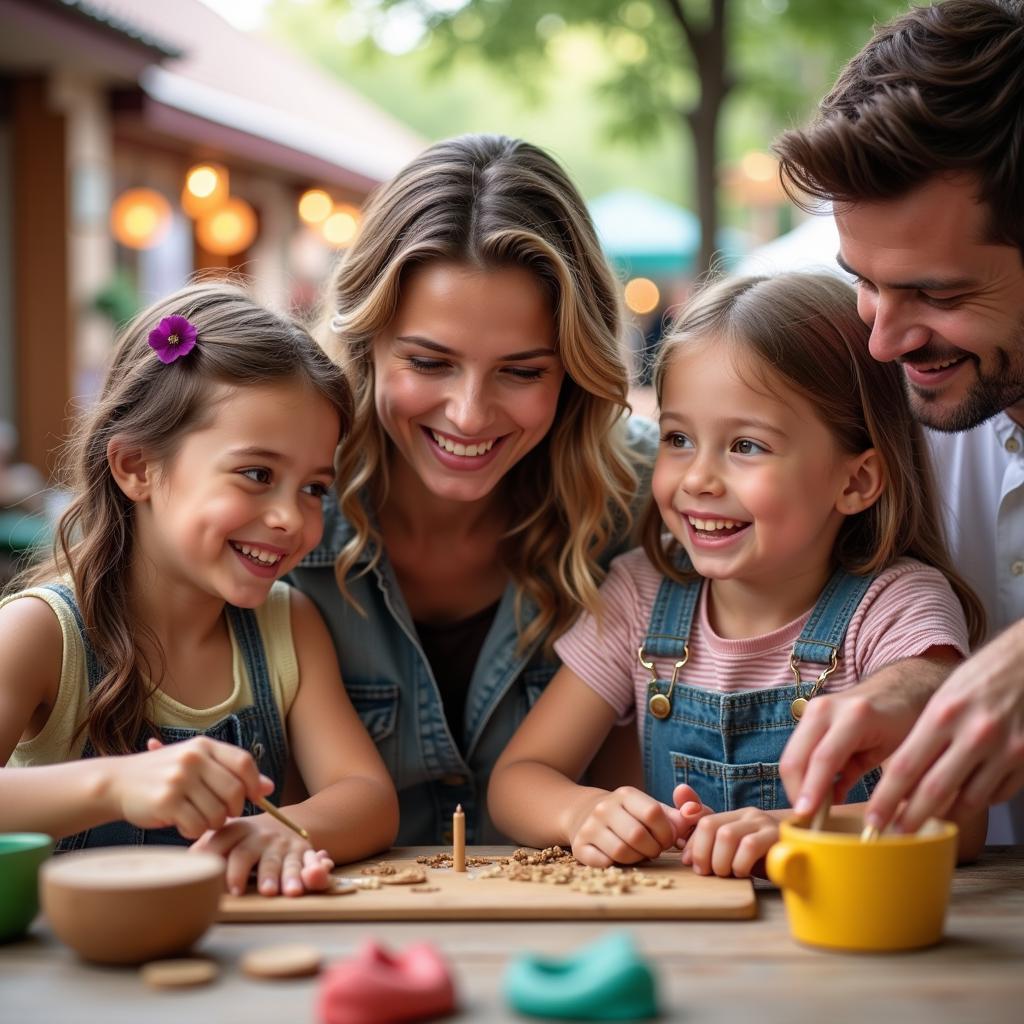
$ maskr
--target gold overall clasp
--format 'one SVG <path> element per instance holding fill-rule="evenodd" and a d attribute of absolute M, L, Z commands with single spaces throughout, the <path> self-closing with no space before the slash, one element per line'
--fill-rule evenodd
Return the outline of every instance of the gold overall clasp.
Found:
<path fill-rule="evenodd" d="M 651 678 L 647 689 L 651 695 L 648 702 L 649 712 L 658 719 L 664 719 L 668 717 L 671 711 L 671 702 L 672 694 L 678 678 L 679 671 L 686 663 L 688 659 L 688 644 L 684 644 L 682 658 L 674 663 L 672 676 L 667 690 L 664 694 L 659 690 L 657 673 L 654 663 L 645 659 L 643 645 L 638 650 L 638 660 L 640 665 L 649 671 Z"/>
<path fill-rule="evenodd" d="M 798 723 L 804 713 L 810 700 L 820 693 L 828 677 L 835 671 L 838 661 L 838 649 L 833 646 L 831 650 L 830 662 L 817 678 L 808 696 L 804 698 L 802 694 L 793 700 L 790 707 L 792 718 Z M 795 677 L 798 693 L 803 684 L 799 666 L 801 661 L 793 650 L 790 659 L 790 667 Z"/>

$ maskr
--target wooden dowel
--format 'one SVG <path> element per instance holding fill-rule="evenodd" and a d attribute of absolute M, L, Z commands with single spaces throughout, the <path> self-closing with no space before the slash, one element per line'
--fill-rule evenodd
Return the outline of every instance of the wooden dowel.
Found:
<path fill-rule="evenodd" d="M 304 839 L 309 841 L 310 837 L 306 830 L 290 819 L 279 810 L 264 797 L 260 797 L 256 802 L 263 810 Z"/>
<path fill-rule="evenodd" d="M 453 870 L 457 872 L 466 872 L 465 822 L 465 816 L 460 803 L 453 814 Z"/>

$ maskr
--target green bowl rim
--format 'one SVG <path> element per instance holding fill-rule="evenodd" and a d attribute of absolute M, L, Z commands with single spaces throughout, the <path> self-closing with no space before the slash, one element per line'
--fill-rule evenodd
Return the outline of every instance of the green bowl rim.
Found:
<path fill-rule="evenodd" d="M 38 832 L 0 832 L 0 856 L 9 856 L 21 853 L 36 852 L 47 847 L 52 847 L 56 842 L 49 834 Z M 9 849 L 3 849 L 4 840 L 22 841 L 22 844 Z"/>

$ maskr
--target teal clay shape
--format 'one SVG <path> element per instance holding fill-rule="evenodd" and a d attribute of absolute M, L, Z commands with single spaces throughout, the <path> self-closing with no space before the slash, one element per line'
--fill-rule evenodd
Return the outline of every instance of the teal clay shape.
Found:
<path fill-rule="evenodd" d="M 641 956 L 629 933 L 613 932 L 564 958 L 551 958 L 525 954 L 509 964 L 504 977 L 505 996 L 512 1008 L 521 1013 L 538 1017 L 601 1021 L 646 1019 L 657 1016 L 656 981 L 651 967 Z"/>

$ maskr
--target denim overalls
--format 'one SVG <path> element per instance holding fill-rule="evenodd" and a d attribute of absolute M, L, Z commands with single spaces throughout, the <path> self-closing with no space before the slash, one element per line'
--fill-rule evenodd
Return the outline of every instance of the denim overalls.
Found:
<path fill-rule="evenodd" d="M 666 578 L 661 585 L 650 616 L 647 635 L 637 655 L 652 675 L 643 727 L 644 772 L 647 791 L 657 799 L 671 806 L 674 786 L 685 783 L 697 790 L 702 802 L 718 812 L 751 806 L 766 810 L 789 807 L 779 776 L 779 758 L 807 701 L 818 694 L 838 661 L 849 622 L 874 577 L 854 576 L 840 569 L 834 574 L 822 592 L 791 653 L 790 663 L 797 683 L 730 693 L 686 685 L 678 678 L 688 655 L 687 641 L 703 580 L 681 584 Z M 846 798 L 848 802 L 865 801 L 882 773 L 875 768 L 856 783 Z M 652 657 L 675 660 L 672 680 L 657 678 Z M 820 667 L 815 683 L 800 683 L 800 665 L 810 662 Z"/>
<path fill-rule="evenodd" d="M 324 502 L 324 534 L 320 545 L 290 574 L 290 581 L 314 601 L 332 634 L 345 688 L 366 729 L 375 742 L 395 784 L 400 802 L 400 828 L 396 845 L 451 844 L 452 811 L 461 802 L 466 815 L 466 839 L 471 845 L 509 841 L 492 824 L 486 810 L 487 785 L 495 762 L 559 666 L 558 659 L 544 655 L 541 639 L 521 650 L 515 612 L 516 589 L 511 583 L 505 590 L 470 680 L 461 737 L 454 737 L 448 727 L 440 693 L 397 580 L 384 551 L 372 572 L 365 571 L 372 552 L 366 551 L 350 571 L 345 584 L 365 614 L 361 614 L 341 595 L 333 565 L 355 531 L 342 515 L 334 493 Z M 635 417 L 628 422 L 627 440 L 639 479 L 634 517 L 649 490 L 650 466 L 657 448 L 658 430 L 652 423 Z M 621 536 L 600 556 L 603 567 L 630 544 Z M 523 598 L 520 617 L 524 627 L 536 614 L 531 602 Z"/>
<path fill-rule="evenodd" d="M 255 613 L 251 610 L 225 606 L 228 620 L 246 667 L 254 697 L 255 703 L 223 718 L 203 733 L 191 729 L 167 726 L 159 728 L 160 738 L 165 745 L 201 734 L 249 750 L 256 761 L 260 771 L 275 781 L 276 787 L 268 799 L 276 804 L 287 761 L 287 740 L 271 687 L 265 652 Z M 173 827 L 146 830 L 124 821 L 114 821 L 62 839 L 56 844 L 59 851 L 117 845 L 188 845 L 193 841 L 184 837 Z M 70 588 L 62 584 L 51 584 L 45 588 L 57 593 L 72 610 L 82 637 L 90 692 L 103 678 L 104 673 L 96 658 L 74 595 Z M 88 739 L 80 757 L 85 758 L 97 755 Z M 259 808 L 246 801 L 243 815 L 259 813 Z M 146 750 L 144 739 L 137 748 L 141 751 Z"/>

